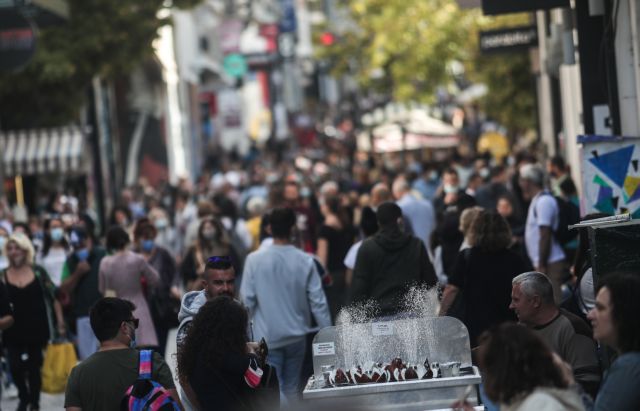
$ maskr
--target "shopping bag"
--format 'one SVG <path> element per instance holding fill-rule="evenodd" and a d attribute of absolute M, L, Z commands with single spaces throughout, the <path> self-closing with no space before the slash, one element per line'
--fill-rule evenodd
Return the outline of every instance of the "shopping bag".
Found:
<path fill-rule="evenodd" d="M 69 342 L 49 343 L 46 349 L 42 371 L 42 391 L 48 393 L 61 393 L 65 391 L 67 380 L 71 371 L 76 365 L 78 361 L 73 344 Z"/>

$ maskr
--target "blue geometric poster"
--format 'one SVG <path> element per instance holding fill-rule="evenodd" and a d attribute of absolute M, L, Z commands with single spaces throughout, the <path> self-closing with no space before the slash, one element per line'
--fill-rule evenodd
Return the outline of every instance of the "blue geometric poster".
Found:
<path fill-rule="evenodd" d="M 640 218 L 640 138 L 589 136 L 578 136 L 578 142 L 582 144 L 582 180 L 581 215 L 597 212 L 612 214 L 631 213 L 634 218 Z"/>

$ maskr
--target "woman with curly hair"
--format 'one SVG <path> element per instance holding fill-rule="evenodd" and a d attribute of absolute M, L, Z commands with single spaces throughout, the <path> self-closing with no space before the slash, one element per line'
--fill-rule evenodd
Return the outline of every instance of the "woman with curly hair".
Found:
<path fill-rule="evenodd" d="M 491 327 L 506 321 L 516 321 L 515 315 L 509 309 L 512 279 L 518 274 L 530 270 L 530 266 L 522 256 L 511 249 L 512 239 L 509 225 L 503 217 L 494 211 L 480 211 L 473 220 L 467 237 L 471 248 L 462 251 L 459 255 L 444 293 L 441 305 L 441 315 L 451 315 L 460 318 L 468 328 L 472 347 L 476 347 L 478 335 Z M 455 313 L 450 309 L 457 297 Z"/>
<path fill-rule="evenodd" d="M 265 377 L 271 374 L 264 363 L 264 358 L 257 344 L 248 342 L 247 334 L 248 324 L 248 312 L 241 303 L 226 296 L 219 296 L 205 303 L 198 312 L 177 355 L 177 370 L 179 382 L 188 394 L 190 402 L 202 411 L 211 410 L 264 410 L 277 405 L 278 391 L 273 392 L 273 403 L 260 402 L 260 388 L 266 384 Z"/>
<path fill-rule="evenodd" d="M 507 323 L 494 328 L 480 337 L 480 347 L 478 353 L 479 366 L 482 374 L 484 391 L 490 400 L 500 404 L 500 411 L 583 411 L 584 407 L 580 396 L 573 390 L 568 387 L 567 375 L 572 373 L 564 369 L 562 362 L 537 335 L 525 327 L 514 323 Z M 463 410 L 474 409 L 464 403 Z"/>

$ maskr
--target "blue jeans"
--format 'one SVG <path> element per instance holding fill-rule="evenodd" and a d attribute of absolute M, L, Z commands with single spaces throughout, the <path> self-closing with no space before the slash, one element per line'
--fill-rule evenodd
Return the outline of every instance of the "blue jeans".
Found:
<path fill-rule="evenodd" d="M 81 361 L 86 359 L 98 350 L 99 343 L 93 332 L 90 322 L 90 318 L 88 316 L 77 318 L 76 322 L 77 334 L 77 343 L 79 358 Z"/>
<path fill-rule="evenodd" d="M 280 386 L 280 395 L 281 407 L 296 402 L 298 395 L 298 389 L 306 348 L 306 338 L 302 336 L 300 340 L 280 348 L 273 349 L 269 349 L 268 359 L 268 363 L 276 368 L 276 372 Z"/>

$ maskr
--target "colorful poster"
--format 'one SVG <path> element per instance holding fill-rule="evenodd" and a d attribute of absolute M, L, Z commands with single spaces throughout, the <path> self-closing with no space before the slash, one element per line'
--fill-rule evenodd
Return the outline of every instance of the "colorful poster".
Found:
<path fill-rule="evenodd" d="M 611 214 L 631 213 L 634 218 L 640 218 L 640 138 L 589 136 L 580 136 L 577 141 L 582 144 L 582 177 L 583 195 L 581 199 L 581 209 L 583 214 L 599 212 Z"/>

